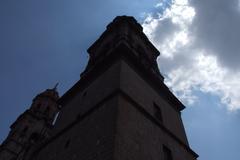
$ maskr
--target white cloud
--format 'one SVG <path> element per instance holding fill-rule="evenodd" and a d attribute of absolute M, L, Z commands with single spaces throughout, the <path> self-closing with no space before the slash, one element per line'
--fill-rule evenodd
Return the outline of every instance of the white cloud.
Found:
<path fill-rule="evenodd" d="M 210 93 L 218 96 L 221 98 L 221 102 L 229 107 L 230 110 L 235 110 L 240 108 L 240 95 L 238 91 L 240 90 L 239 80 L 240 78 L 240 73 L 233 74 L 233 73 L 225 68 L 222 68 L 218 63 L 216 57 L 207 55 L 202 53 L 198 53 L 191 63 L 192 63 L 190 68 L 187 66 L 182 65 L 180 67 L 169 72 L 166 81 L 166 83 L 181 99 L 189 104 L 193 104 L 198 98 L 192 94 L 194 90 L 199 90 L 206 93 Z"/>
<path fill-rule="evenodd" d="M 174 0 L 172 6 L 164 11 L 163 14 L 158 14 L 157 18 L 155 18 L 150 14 L 146 17 L 145 21 L 143 24 L 144 31 L 162 53 L 162 56 L 170 58 L 173 58 L 174 54 L 176 54 L 178 49 L 182 47 L 187 45 L 191 40 L 190 39 L 188 28 L 192 21 L 195 15 L 195 11 L 193 7 L 189 6 L 187 0 Z M 162 22 L 167 20 L 171 20 L 172 25 L 178 26 L 175 31 L 174 29 L 171 33 L 164 37 L 165 38 L 160 44 L 159 42 L 158 35 L 155 34 L 158 32 L 162 32 L 162 29 L 167 28 L 169 27 L 165 25 L 162 25 Z"/>
<path fill-rule="evenodd" d="M 155 5 L 156 8 L 163 7 L 163 2 L 160 2 Z"/>
<path fill-rule="evenodd" d="M 193 20 L 197 15 L 194 7 L 190 5 L 188 0 L 173 0 L 171 7 L 167 8 L 162 14 L 158 13 L 156 17 L 149 13 L 143 24 L 144 31 L 150 39 L 160 51 L 161 55 L 158 61 L 160 65 L 164 64 L 166 70 L 162 70 L 166 76 L 165 82 L 174 92 L 182 100 L 190 105 L 194 103 L 198 99 L 196 95 L 194 95 L 194 91 L 199 91 L 221 97 L 221 103 L 226 105 L 229 110 L 233 110 L 240 109 L 240 71 L 234 71 L 219 63 L 218 54 L 214 53 L 217 51 L 208 48 L 207 45 L 198 47 L 198 38 L 192 28 L 194 28 Z M 163 6 L 163 0 L 157 7 Z"/>

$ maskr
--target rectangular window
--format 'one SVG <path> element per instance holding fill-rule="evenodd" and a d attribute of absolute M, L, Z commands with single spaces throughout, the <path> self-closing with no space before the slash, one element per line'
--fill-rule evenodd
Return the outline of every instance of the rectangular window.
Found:
<path fill-rule="evenodd" d="M 163 121 L 162 112 L 160 107 L 155 103 L 153 103 L 154 108 L 155 112 L 154 115 L 161 123 Z"/>
<path fill-rule="evenodd" d="M 163 145 L 163 152 L 164 160 L 173 160 L 172 155 L 172 154 L 171 150 L 167 147 Z"/>

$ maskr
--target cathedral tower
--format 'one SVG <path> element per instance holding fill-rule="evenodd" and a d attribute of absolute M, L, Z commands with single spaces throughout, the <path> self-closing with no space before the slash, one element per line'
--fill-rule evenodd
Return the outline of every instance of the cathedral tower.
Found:
<path fill-rule="evenodd" d="M 51 134 L 51 130 L 53 126 L 53 122 L 58 111 L 59 111 L 59 107 L 57 101 L 59 97 L 55 87 L 54 89 L 48 89 L 34 98 L 31 107 L 18 117 L 16 121 L 11 125 L 11 129 L 9 134 L 5 141 L 2 144 L 0 148 L 0 160 L 22 160 L 31 148 L 32 149 L 36 145 L 41 143 L 49 138 Z"/>
<path fill-rule="evenodd" d="M 61 111 L 58 116 L 52 132 L 53 136 L 37 147 L 27 156 L 29 160 L 136 160 L 196 160 L 198 156 L 189 146 L 181 118 L 181 111 L 186 107 L 175 97 L 164 83 L 164 79 L 158 68 L 156 60 L 160 53 L 151 43 L 145 35 L 141 26 L 133 17 L 123 16 L 114 18 L 113 22 L 108 25 L 106 30 L 92 46 L 88 49 L 89 57 L 88 65 L 82 74 L 80 80 L 57 101 L 61 106 Z M 37 100 L 31 109 L 38 108 Z M 48 137 L 48 132 L 44 132 L 44 134 L 39 134 Z M 45 112 L 46 107 L 38 114 Z M 57 106 L 53 113 L 53 115 L 57 112 Z M 54 116 L 47 121 L 52 122 Z M 41 133 L 41 129 L 37 129 L 37 133 Z M 18 120 L 15 126 L 21 122 Z M 55 100 L 52 104 L 56 104 Z"/>
<path fill-rule="evenodd" d="M 133 17 L 123 16 L 114 18 L 113 22 L 108 25 L 106 30 L 100 37 L 88 50 L 90 59 L 86 68 L 78 82 L 60 98 L 59 102 L 62 108 L 55 125 L 54 131 L 55 135 L 47 142 L 36 150 L 30 159 L 39 160 L 125 160 L 145 160 L 149 159 L 154 160 L 195 160 L 198 156 L 189 146 L 181 118 L 181 111 L 186 107 L 175 97 L 164 83 L 164 79 L 159 70 L 157 64 L 156 59 L 159 55 L 159 51 L 153 46 L 143 32 L 141 25 L 137 23 Z"/>

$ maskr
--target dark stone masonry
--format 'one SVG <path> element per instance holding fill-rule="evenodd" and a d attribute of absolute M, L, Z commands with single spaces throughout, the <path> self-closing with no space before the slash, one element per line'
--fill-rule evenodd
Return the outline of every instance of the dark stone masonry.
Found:
<path fill-rule="evenodd" d="M 88 50 L 89 56 L 89 60 L 85 70 L 81 73 L 81 77 L 79 81 L 60 98 L 55 88 L 49 89 L 35 97 L 30 108 L 18 117 L 16 121 L 11 125 L 11 130 L 8 136 L 0 147 L 0 160 L 115 160 L 196 160 L 198 156 L 189 146 L 182 121 L 181 116 L 181 111 L 186 107 L 175 97 L 164 83 L 164 78 L 159 71 L 156 59 L 160 53 L 151 43 L 143 32 L 142 28 L 133 17 L 123 16 L 118 16 L 108 25 L 106 30 L 100 37 Z"/>

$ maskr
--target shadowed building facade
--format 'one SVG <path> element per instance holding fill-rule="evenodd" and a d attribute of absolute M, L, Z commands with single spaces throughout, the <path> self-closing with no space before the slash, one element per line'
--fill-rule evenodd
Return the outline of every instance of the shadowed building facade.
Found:
<path fill-rule="evenodd" d="M 159 55 L 159 51 L 153 46 L 143 32 L 141 25 L 137 23 L 133 17 L 123 16 L 114 18 L 113 22 L 108 25 L 106 30 L 94 44 L 88 49 L 89 57 L 88 65 L 82 74 L 80 80 L 57 101 L 61 108 L 51 133 L 51 137 L 37 144 L 24 154 L 25 159 L 36 160 L 111 160 L 144 160 L 148 159 L 155 160 L 195 160 L 198 156 L 189 146 L 181 118 L 181 112 L 185 107 L 170 91 L 164 83 L 164 79 L 158 68 L 156 59 Z"/>

